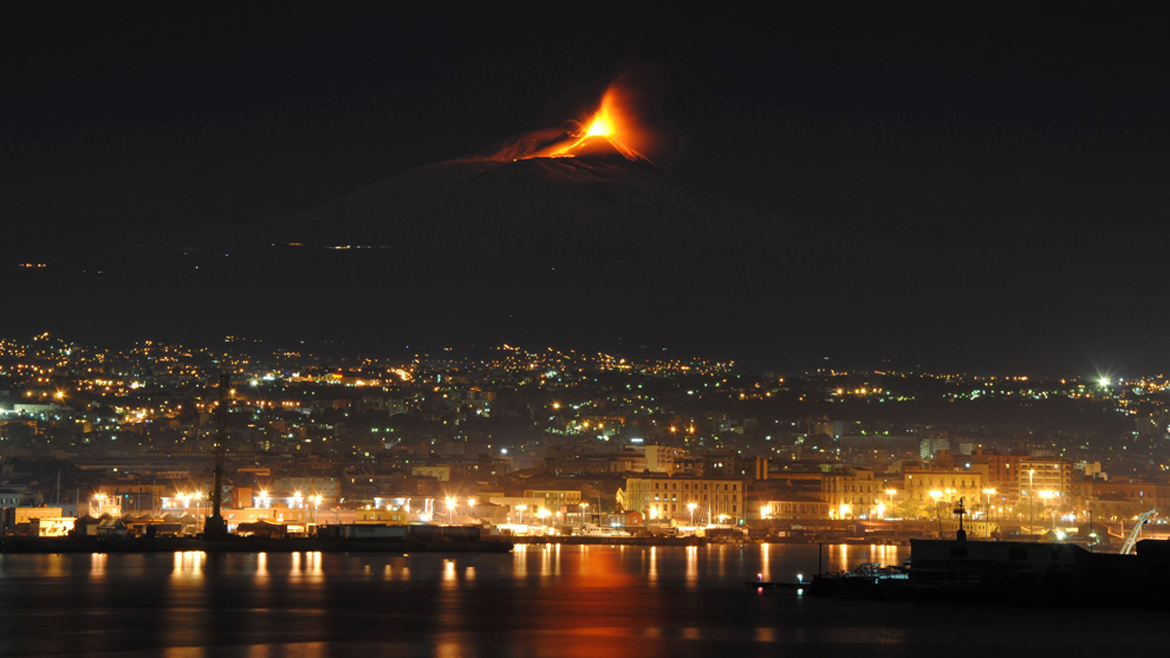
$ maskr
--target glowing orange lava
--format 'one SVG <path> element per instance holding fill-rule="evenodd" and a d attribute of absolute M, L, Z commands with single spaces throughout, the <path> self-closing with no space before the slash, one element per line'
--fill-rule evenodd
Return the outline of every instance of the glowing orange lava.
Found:
<path fill-rule="evenodd" d="M 585 137 L 592 136 L 610 136 L 613 132 L 613 127 L 609 119 L 605 115 L 604 104 L 603 109 L 597 113 L 585 133 Z"/>
<path fill-rule="evenodd" d="M 531 157 L 574 157 L 605 152 L 607 144 L 627 159 L 649 161 L 649 159 L 627 144 L 623 138 L 628 139 L 634 130 L 634 122 L 624 115 L 621 110 L 617 91 L 612 87 L 604 94 L 599 108 L 588 122 L 582 122 L 580 129 L 572 134 L 570 139 L 542 150 Z"/>

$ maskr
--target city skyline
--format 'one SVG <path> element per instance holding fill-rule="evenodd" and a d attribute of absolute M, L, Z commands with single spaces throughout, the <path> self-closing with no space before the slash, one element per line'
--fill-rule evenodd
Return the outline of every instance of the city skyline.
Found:
<path fill-rule="evenodd" d="M 1170 82 L 1161 23 L 1144 5 L 915 3 L 473 3 L 437 2 L 7 3 L 0 21 L 0 655 L 374 655 L 615 657 L 766 655 L 1024 655 L 1158 649 L 1170 569 L 1170 287 L 1166 286 Z"/>
<path fill-rule="evenodd" d="M 820 371 L 787 375 L 742 372 L 734 363 L 664 357 L 636 360 L 609 354 L 499 346 L 480 356 L 450 351 L 401 359 L 313 354 L 306 350 L 265 351 L 242 339 L 202 348 L 147 341 L 127 350 L 85 346 L 43 334 L 27 341 L 0 340 L 0 459 L 5 467 L 3 492 L 19 503 L 39 505 L 44 520 L 65 504 L 77 518 L 132 514 L 148 525 L 163 515 L 199 524 L 215 489 L 211 466 L 220 464 L 215 416 L 223 422 L 224 497 L 229 529 L 250 532 L 248 523 L 322 524 L 440 522 L 441 515 L 508 528 L 526 518 L 544 528 L 583 526 L 587 505 L 629 527 L 681 522 L 757 526 L 777 522 L 901 519 L 909 524 L 938 513 L 939 501 L 966 498 L 977 520 L 989 523 L 990 496 L 996 495 L 1002 523 L 1024 523 L 1040 499 L 1070 524 L 1093 508 L 1117 514 L 1169 496 L 1167 377 L 1062 379 L 873 371 Z M 712 484 L 721 490 L 720 499 L 707 499 Z"/>

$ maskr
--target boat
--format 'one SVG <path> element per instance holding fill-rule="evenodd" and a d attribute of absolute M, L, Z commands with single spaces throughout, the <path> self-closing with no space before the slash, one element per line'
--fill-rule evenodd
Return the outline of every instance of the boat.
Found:
<path fill-rule="evenodd" d="M 1153 512 L 1144 513 L 1120 553 L 1098 553 L 1074 544 L 1058 542 L 1000 541 L 968 540 L 962 526 L 954 539 L 910 539 L 911 555 L 906 568 L 895 569 L 869 563 L 850 573 L 818 574 L 802 593 L 828 597 L 945 601 L 969 603 L 1112 606 L 1170 606 L 1170 540 L 1136 540 L 1137 532 Z"/>
<path fill-rule="evenodd" d="M 909 576 L 907 567 L 894 565 L 884 566 L 879 563 L 872 562 L 860 564 L 855 570 L 824 576 L 818 576 L 818 578 L 830 577 L 836 579 L 844 579 L 850 583 L 857 581 L 875 582 L 887 580 L 907 580 Z M 748 589 L 769 590 L 776 589 L 803 590 L 812 587 L 814 582 L 805 583 L 802 576 L 798 576 L 797 582 L 763 581 L 763 574 L 758 574 L 758 579 L 754 581 L 746 581 L 745 585 Z"/>
<path fill-rule="evenodd" d="M 626 537 L 631 536 L 627 531 L 607 526 L 600 526 L 593 524 L 588 524 L 576 531 L 575 536 L 588 537 L 605 537 L 609 538 Z"/>

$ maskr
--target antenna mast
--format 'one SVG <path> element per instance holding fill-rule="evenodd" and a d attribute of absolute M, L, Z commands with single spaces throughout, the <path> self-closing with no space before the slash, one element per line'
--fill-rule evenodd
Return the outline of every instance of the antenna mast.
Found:
<path fill-rule="evenodd" d="M 226 371 L 220 375 L 219 388 L 219 404 L 217 410 L 218 428 L 215 446 L 215 461 L 213 475 L 213 489 L 211 493 L 212 509 L 212 515 L 206 520 L 204 533 L 207 538 L 221 538 L 225 536 L 227 528 L 221 513 L 222 507 L 223 475 L 225 446 L 227 435 L 227 410 L 230 388 L 230 375 Z"/>

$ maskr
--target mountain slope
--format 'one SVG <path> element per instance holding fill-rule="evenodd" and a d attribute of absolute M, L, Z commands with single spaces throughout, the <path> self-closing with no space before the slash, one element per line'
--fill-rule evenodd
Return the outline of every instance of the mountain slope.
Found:
<path fill-rule="evenodd" d="M 708 249 L 740 241 L 781 238 L 795 231 L 807 235 L 809 227 L 717 198 L 669 176 L 650 165 L 612 157 L 542 158 L 512 161 L 458 160 L 415 169 L 294 217 L 277 230 L 281 241 L 311 244 L 385 246 L 406 253 L 419 253 L 437 257 L 489 259 L 541 251 L 575 243 L 608 243 L 662 256 L 694 245 Z"/>

